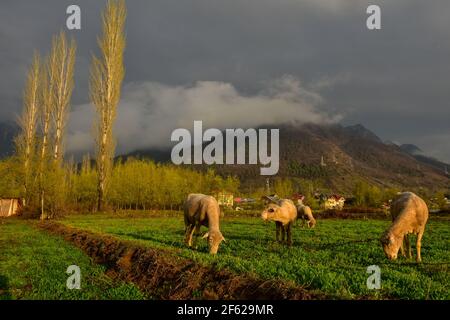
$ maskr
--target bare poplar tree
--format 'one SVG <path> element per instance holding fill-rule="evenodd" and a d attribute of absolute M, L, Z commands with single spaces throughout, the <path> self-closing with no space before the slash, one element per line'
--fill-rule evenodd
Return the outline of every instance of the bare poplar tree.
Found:
<path fill-rule="evenodd" d="M 67 115 L 74 84 L 73 77 L 76 48 L 75 42 L 73 38 L 69 44 L 66 38 L 65 33 L 61 31 L 60 34 L 53 39 L 53 46 L 51 55 L 55 55 L 51 60 L 55 62 L 53 93 L 54 105 L 52 114 L 54 125 L 54 135 L 53 158 L 58 162 L 62 160 L 63 153 L 62 146 L 65 126 L 67 119 Z"/>
<path fill-rule="evenodd" d="M 40 114 L 41 142 L 40 146 L 38 175 L 39 181 L 39 188 L 40 214 L 40 219 L 42 220 L 46 219 L 45 210 L 44 211 L 45 205 L 44 206 L 45 199 L 44 176 L 47 169 L 47 164 L 50 152 L 49 151 L 49 143 L 51 127 L 51 116 L 54 106 L 54 101 L 53 88 L 55 84 L 56 64 L 56 55 L 51 54 L 46 59 L 41 76 L 41 82 L 42 86 L 41 95 Z"/>
<path fill-rule="evenodd" d="M 68 108 L 73 88 L 73 76 L 76 46 L 72 39 L 70 46 L 63 31 L 58 35 L 53 37 L 52 42 L 52 48 L 43 68 L 41 79 L 42 88 L 41 93 L 40 115 L 42 135 L 40 148 L 39 181 L 41 215 L 41 219 L 46 219 L 45 208 L 45 191 L 44 181 L 45 175 L 48 169 L 49 161 L 52 157 L 56 161 L 62 160 L 62 149 L 63 135 L 67 117 Z"/>
<path fill-rule="evenodd" d="M 30 199 L 30 186 L 32 179 L 32 165 L 36 149 L 36 130 L 40 100 L 39 93 L 39 85 L 41 68 L 40 57 L 38 53 L 35 53 L 34 55 L 32 64 L 28 72 L 26 83 L 23 96 L 24 105 L 22 114 L 18 122 L 21 129 L 21 133 L 16 140 L 16 147 L 18 155 L 23 162 L 24 178 L 23 182 L 24 186 L 26 203 L 28 203 Z"/>
<path fill-rule="evenodd" d="M 55 77 L 57 68 L 56 61 L 56 55 L 52 53 L 46 59 L 45 64 L 43 67 L 44 71 L 41 77 L 42 89 L 41 93 L 42 97 L 41 102 L 40 116 L 41 134 L 40 156 L 41 166 L 43 162 L 48 156 L 49 152 L 49 143 L 51 127 L 51 117 L 55 105 L 54 100 L 54 95 Z"/>
<path fill-rule="evenodd" d="M 115 148 L 115 142 L 113 136 L 113 127 L 116 116 L 117 106 L 120 100 L 121 86 L 125 71 L 124 72 L 123 58 L 125 46 L 125 38 L 124 29 L 126 17 L 126 9 L 124 0 L 109 0 L 105 9 L 102 15 L 102 26 L 103 32 L 102 37 L 97 40 L 101 51 L 101 58 L 94 56 L 91 69 L 90 90 L 91 99 L 96 109 L 97 115 L 96 142 L 98 185 L 97 211 L 103 209 L 104 200 L 108 179 L 111 173 Z"/>

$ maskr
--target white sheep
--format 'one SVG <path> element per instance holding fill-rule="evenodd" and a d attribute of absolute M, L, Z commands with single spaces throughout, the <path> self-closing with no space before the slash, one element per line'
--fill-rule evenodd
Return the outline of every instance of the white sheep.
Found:
<path fill-rule="evenodd" d="M 417 234 L 417 241 L 416 246 L 417 254 L 416 261 L 421 263 L 421 242 L 427 221 L 429 213 L 426 203 L 418 196 L 411 192 L 404 192 L 397 199 L 392 202 L 391 207 L 391 214 L 393 221 L 392 225 L 386 230 L 381 239 L 381 241 L 386 257 L 391 260 L 396 260 L 399 249 L 401 249 L 402 256 L 405 256 L 405 249 L 402 242 L 405 241 L 408 259 L 412 257 L 411 246 L 408 236 L 409 233 Z"/>

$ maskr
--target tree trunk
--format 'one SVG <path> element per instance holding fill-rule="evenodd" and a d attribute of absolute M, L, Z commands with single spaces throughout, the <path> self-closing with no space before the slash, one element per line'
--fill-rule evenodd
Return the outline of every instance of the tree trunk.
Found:
<path fill-rule="evenodd" d="M 97 207 L 97 211 L 100 212 L 103 210 L 104 204 L 104 195 L 103 184 L 104 183 L 100 182 L 98 188 L 98 192 Z"/>

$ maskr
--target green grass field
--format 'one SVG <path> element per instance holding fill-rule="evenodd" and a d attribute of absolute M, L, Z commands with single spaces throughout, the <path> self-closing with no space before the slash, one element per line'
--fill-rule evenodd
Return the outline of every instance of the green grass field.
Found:
<path fill-rule="evenodd" d="M 450 299 L 450 275 L 448 271 L 449 262 L 450 224 L 449 220 L 429 221 L 422 245 L 423 263 L 418 265 L 412 260 L 408 261 L 404 258 L 391 262 L 385 258 L 378 239 L 391 222 L 379 220 L 345 220 L 329 219 L 319 220 L 316 228 L 311 230 L 295 227 L 293 233 L 294 245 L 291 249 L 274 242 L 275 226 L 270 223 L 265 223 L 258 218 L 225 218 L 220 225 L 227 242 L 221 245 L 218 256 L 210 256 L 207 252 L 206 241 L 199 239 L 199 250 L 186 249 L 183 243 L 184 231 L 183 220 L 181 214 L 175 217 L 144 217 L 140 215 L 130 218 L 124 217 L 120 218 L 109 215 L 85 215 L 71 216 L 62 221 L 67 225 L 99 233 L 110 234 L 122 239 L 132 240 L 147 246 L 172 250 L 176 254 L 205 264 L 214 263 L 219 267 L 226 267 L 236 272 L 250 272 L 265 278 L 275 278 L 291 280 L 308 289 L 328 294 L 333 297 L 349 299 L 358 298 Z M 381 290 L 368 290 L 366 283 L 368 275 L 367 267 L 371 265 L 378 265 L 381 269 Z"/>
<path fill-rule="evenodd" d="M 390 222 L 379 220 L 353 220 L 321 219 L 315 229 L 294 228 L 293 235 L 294 244 L 291 249 L 275 242 L 275 226 L 258 218 L 243 217 L 225 218 L 220 225 L 227 242 L 221 245 L 218 256 L 212 256 L 207 253 L 206 241 L 198 238 L 199 250 L 190 250 L 183 244 L 184 228 L 181 212 L 164 217 L 142 213 L 129 215 L 98 214 L 69 216 L 59 221 L 70 226 L 135 242 L 149 247 L 165 249 L 176 255 L 191 259 L 202 264 L 214 264 L 220 268 L 227 268 L 238 273 L 244 272 L 256 274 L 260 277 L 290 280 L 310 290 L 340 299 L 382 299 L 386 298 L 415 299 L 450 299 L 450 275 L 448 271 L 449 262 L 450 220 L 432 220 L 428 223 L 422 245 L 423 264 L 417 264 L 404 258 L 391 262 L 385 258 L 378 239 Z M 33 225 L 37 223 L 16 219 L 7 219 L 0 222 L 0 299 L 143 299 L 143 294 L 133 285 L 111 280 L 105 273 L 105 267 L 92 263 L 87 255 L 59 237 L 51 235 Z M 64 272 L 70 264 L 79 265 L 82 273 L 82 290 L 68 290 L 65 285 L 68 275 Z M 369 275 L 366 271 L 369 265 L 378 265 L 381 269 L 381 290 L 369 290 L 365 284 Z"/>
<path fill-rule="evenodd" d="M 38 230 L 27 221 L 13 219 L 0 220 L 0 300 L 15 299 L 144 299 L 142 293 L 132 284 L 114 282 L 104 274 L 104 267 L 94 264 L 84 253 L 58 237 L 52 236 Z M 67 290 L 66 281 L 69 276 L 66 272 L 68 265 L 77 264 L 81 269 L 81 289 Z"/>

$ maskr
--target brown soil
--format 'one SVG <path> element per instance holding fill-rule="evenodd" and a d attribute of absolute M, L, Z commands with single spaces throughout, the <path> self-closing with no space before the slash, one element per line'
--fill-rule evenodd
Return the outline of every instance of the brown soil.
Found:
<path fill-rule="evenodd" d="M 214 265 L 204 266 L 187 259 L 179 257 L 166 251 L 141 246 L 109 236 L 101 235 L 51 222 L 39 223 L 41 228 L 53 234 L 59 235 L 81 249 L 97 263 L 105 265 L 109 276 L 134 283 L 151 298 L 158 299 L 237 299 L 241 300 L 254 299 L 322 299 L 327 298 L 321 294 L 312 293 L 301 287 L 297 286 L 293 283 L 279 280 L 264 280 L 250 274 L 237 274 L 225 269 L 218 269 Z"/>

